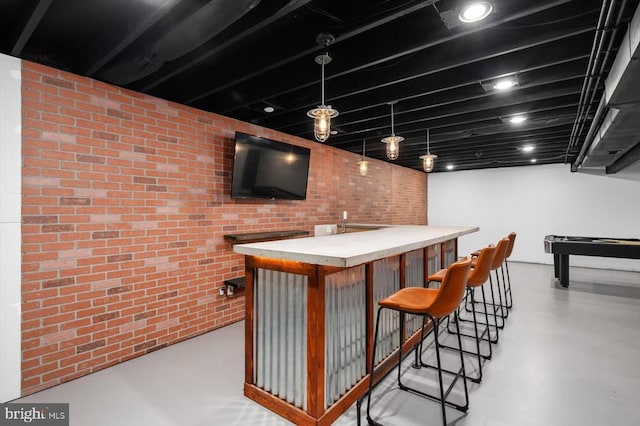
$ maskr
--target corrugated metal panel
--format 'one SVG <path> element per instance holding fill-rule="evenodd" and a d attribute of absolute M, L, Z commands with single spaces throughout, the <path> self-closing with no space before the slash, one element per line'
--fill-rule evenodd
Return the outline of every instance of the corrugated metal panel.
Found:
<path fill-rule="evenodd" d="M 307 341 L 307 276 L 261 269 L 257 269 L 254 298 L 255 314 L 254 319 L 255 375 L 254 379 L 257 386 L 302 409 L 306 409 Z"/>
<path fill-rule="evenodd" d="M 325 290 L 325 366 L 326 370 L 325 395 L 325 407 L 329 406 L 360 380 L 366 373 L 366 289 L 365 266 L 358 266 L 326 277 Z"/>

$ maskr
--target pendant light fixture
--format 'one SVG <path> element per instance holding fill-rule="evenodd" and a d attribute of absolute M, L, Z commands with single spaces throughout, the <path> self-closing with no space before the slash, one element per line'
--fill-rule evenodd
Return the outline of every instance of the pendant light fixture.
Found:
<path fill-rule="evenodd" d="M 437 157 L 437 155 L 430 154 L 429 145 L 429 129 L 427 129 L 426 132 L 426 137 L 427 153 L 419 158 L 423 160 L 423 168 L 426 173 L 433 171 L 435 164 L 435 160 Z"/>
<path fill-rule="evenodd" d="M 394 111 L 393 106 L 397 101 L 388 103 L 391 105 L 391 135 L 382 139 L 382 142 L 386 144 L 386 155 L 389 160 L 394 160 L 398 158 L 399 154 L 399 143 L 403 141 L 404 137 L 400 136 L 396 136 L 394 132 Z"/>
<path fill-rule="evenodd" d="M 368 172 L 368 165 L 369 161 L 366 160 L 365 153 L 365 145 L 366 141 L 364 138 L 363 141 L 362 157 L 358 162 L 357 160 L 359 174 L 362 176 L 366 176 Z"/>
<path fill-rule="evenodd" d="M 321 65 L 322 70 L 321 79 L 321 103 L 318 107 L 308 111 L 307 114 L 309 117 L 314 119 L 314 134 L 316 141 L 323 142 L 327 140 L 331 133 L 331 119 L 339 115 L 338 111 L 332 108 L 331 105 L 325 105 L 324 88 L 325 73 L 324 70 L 325 65 L 329 64 L 332 60 L 328 53 L 325 52 L 315 58 L 315 62 Z M 325 48 L 331 44 L 335 39 L 332 35 L 323 33 L 318 35 L 316 41 Z"/>

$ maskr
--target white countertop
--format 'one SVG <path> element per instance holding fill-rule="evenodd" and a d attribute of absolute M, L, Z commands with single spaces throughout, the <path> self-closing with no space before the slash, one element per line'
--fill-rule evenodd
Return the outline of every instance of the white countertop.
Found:
<path fill-rule="evenodd" d="M 278 259 L 292 260 L 319 265 L 327 265 L 341 267 L 350 267 L 433 245 L 478 231 L 480 227 L 466 226 L 373 225 L 363 226 L 386 226 L 376 230 L 330 235 L 234 245 L 234 251 L 243 254 Z M 352 226 L 359 226 L 354 224 L 348 224 Z"/>

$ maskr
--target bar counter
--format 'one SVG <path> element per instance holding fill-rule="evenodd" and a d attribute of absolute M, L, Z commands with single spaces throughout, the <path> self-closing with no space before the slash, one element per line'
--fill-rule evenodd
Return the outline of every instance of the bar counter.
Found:
<path fill-rule="evenodd" d="M 457 238 L 478 231 L 479 227 L 392 225 L 350 225 L 350 227 L 378 229 L 313 237 L 234 245 L 234 251 L 245 255 L 245 395 L 298 425 L 330 425 L 367 390 L 373 341 L 373 325 L 378 301 L 403 287 L 424 285 L 428 274 L 447 266 L 457 259 Z M 418 341 L 421 319 L 411 315 L 405 316 L 404 327 L 399 330 L 397 313 L 389 311 L 382 316 L 376 358 L 376 375 L 383 374 L 391 365 L 389 356 L 397 352 L 398 333 L 403 343 L 401 350 L 406 353 Z"/>

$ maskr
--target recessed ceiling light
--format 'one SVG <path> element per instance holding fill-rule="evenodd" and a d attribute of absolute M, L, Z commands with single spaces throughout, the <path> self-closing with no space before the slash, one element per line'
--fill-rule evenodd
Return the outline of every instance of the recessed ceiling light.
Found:
<path fill-rule="evenodd" d="M 516 85 L 516 83 L 515 79 L 511 78 L 505 78 L 503 79 L 498 80 L 493 84 L 493 88 L 497 90 L 507 90 L 511 88 Z"/>
<path fill-rule="evenodd" d="M 538 161 L 534 158 L 530 160 L 531 163 L 535 163 Z"/>
<path fill-rule="evenodd" d="M 466 23 L 470 23 L 479 21 L 486 18 L 492 11 L 493 7 L 490 2 L 481 2 L 473 2 L 463 7 L 458 16 L 459 20 Z"/>
<path fill-rule="evenodd" d="M 509 122 L 513 124 L 519 124 L 527 120 L 527 117 L 523 115 L 516 115 L 509 118 Z"/>
<path fill-rule="evenodd" d="M 275 108 L 272 106 L 267 106 L 262 110 L 267 113 L 271 113 L 275 111 Z"/>
<path fill-rule="evenodd" d="M 531 152 L 535 150 L 535 146 L 533 145 L 525 145 L 521 147 L 521 149 L 522 151 L 527 153 Z"/>
<path fill-rule="evenodd" d="M 453 170 L 455 166 L 452 164 L 448 164 L 446 167 L 447 170 Z"/>

